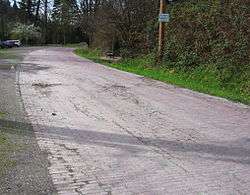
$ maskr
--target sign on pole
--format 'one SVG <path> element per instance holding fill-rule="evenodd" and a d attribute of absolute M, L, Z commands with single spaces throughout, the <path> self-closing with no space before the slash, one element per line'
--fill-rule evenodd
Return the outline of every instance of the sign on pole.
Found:
<path fill-rule="evenodd" d="M 159 13 L 159 22 L 169 22 L 170 18 L 170 15 L 165 13 L 161 13 L 160 15 Z"/>
<path fill-rule="evenodd" d="M 170 15 L 166 14 L 166 0 L 160 0 L 160 5 L 159 22 L 159 34 L 158 41 L 159 39 L 158 50 L 158 54 L 157 63 L 160 63 L 162 60 L 164 51 L 165 39 L 165 25 L 168 20 L 169 20 L 169 16 Z"/>

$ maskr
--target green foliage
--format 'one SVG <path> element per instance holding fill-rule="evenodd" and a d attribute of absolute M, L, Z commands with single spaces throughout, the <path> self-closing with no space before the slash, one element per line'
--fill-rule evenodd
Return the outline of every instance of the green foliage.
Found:
<path fill-rule="evenodd" d="M 218 0 L 213 1 L 197 0 L 192 0 L 183 2 L 177 3 L 170 6 L 169 11 L 171 15 L 171 20 L 167 27 L 166 38 L 167 42 L 164 59 L 166 66 L 177 69 L 183 69 L 186 71 L 190 71 L 195 70 L 199 67 L 205 67 L 209 69 L 212 63 L 218 82 L 220 86 L 231 90 L 237 86 L 240 90 L 239 93 L 250 94 L 249 85 L 250 73 L 249 69 L 250 65 L 249 60 L 249 27 L 248 17 L 250 9 L 246 0 L 231 0 L 222 2 Z"/>
<path fill-rule="evenodd" d="M 81 32 L 76 31 L 76 25 L 78 18 L 78 9 L 76 0 L 66 1 L 68 0 L 55 0 L 54 3 L 52 13 L 52 20 L 53 25 L 52 34 L 53 38 L 56 43 L 61 43 L 65 44 L 70 42 L 68 41 L 73 40 L 72 36 L 73 37 L 79 36 L 76 34 Z"/>
<path fill-rule="evenodd" d="M 40 30 L 39 28 L 34 26 L 35 25 L 27 25 L 19 23 L 17 23 L 11 32 L 11 38 L 14 39 L 19 39 L 26 44 L 30 43 L 33 44 L 37 44 L 41 42 L 41 35 Z"/>
<path fill-rule="evenodd" d="M 101 53 L 99 49 L 91 50 L 87 49 L 83 48 L 85 49 L 79 49 L 79 48 L 75 50 L 75 53 L 80 56 L 83 57 L 85 57 L 89 59 L 94 60 L 94 61 L 99 59 L 101 57 Z"/>
<path fill-rule="evenodd" d="M 11 10 L 10 2 L 5 0 L 1 0 L 0 3 L 0 40 L 4 40 L 8 37 L 10 29 L 10 23 L 12 23 L 13 19 L 12 15 L 11 14 L 12 8 Z"/>

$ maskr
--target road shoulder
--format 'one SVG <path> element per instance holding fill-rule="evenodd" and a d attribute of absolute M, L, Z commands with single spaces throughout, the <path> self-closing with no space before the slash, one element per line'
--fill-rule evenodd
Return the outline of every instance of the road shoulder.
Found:
<path fill-rule="evenodd" d="M 17 79 L 19 69 L 18 66 L 20 58 L 18 57 L 14 59 L 13 56 L 9 59 L 0 59 L 0 127 L 0 156 L 1 154 L 0 163 L 0 194 L 54 194 L 55 190 L 48 172 L 49 163 L 47 159 L 47 154 L 45 151 L 41 151 L 38 145 L 31 125 L 27 119 L 24 107 L 22 101 Z"/>

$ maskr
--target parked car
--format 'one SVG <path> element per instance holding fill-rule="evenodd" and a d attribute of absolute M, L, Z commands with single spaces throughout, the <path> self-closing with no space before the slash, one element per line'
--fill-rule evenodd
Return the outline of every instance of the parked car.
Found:
<path fill-rule="evenodd" d="M 4 44 L 5 48 L 10 48 L 15 47 L 15 42 L 11 40 L 5 40 L 7 41 L 3 41 L 3 46 Z"/>
<path fill-rule="evenodd" d="M 19 40 L 13 40 L 16 47 L 20 47 L 21 45 L 21 41 Z"/>
<path fill-rule="evenodd" d="M 21 41 L 19 40 L 5 40 L 7 41 L 3 41 L 0 43 L 1 47 L 1 48 L 5 48 L 20 47 L 21 45 Z"/>

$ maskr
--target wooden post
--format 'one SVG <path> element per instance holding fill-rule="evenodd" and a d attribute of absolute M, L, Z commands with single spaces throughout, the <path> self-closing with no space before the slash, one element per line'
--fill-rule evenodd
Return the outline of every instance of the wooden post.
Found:
<path fill-rule="evenodd" d="M 157 60 L 159 64 L 162 60 L 164 51 L 165 41 L 165 26 L 166 26 L 165 22 L 160 22 L 159 25 L 159 35 L 158 52 L 158 60 Z M 162 14 L 166 13 L 166 0 L 160 0 L 160 14 Z"/>

